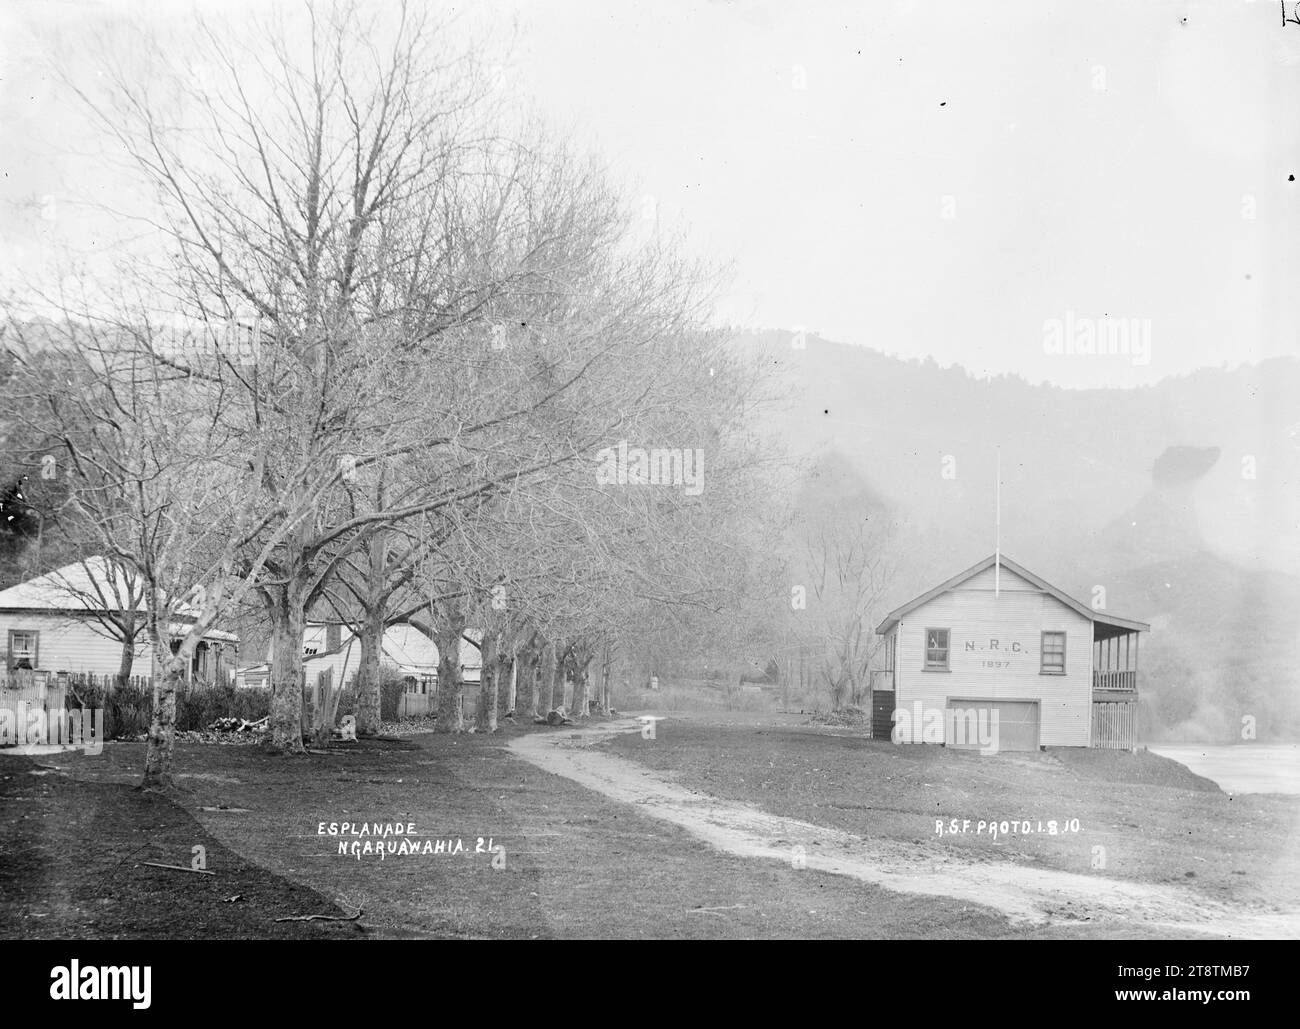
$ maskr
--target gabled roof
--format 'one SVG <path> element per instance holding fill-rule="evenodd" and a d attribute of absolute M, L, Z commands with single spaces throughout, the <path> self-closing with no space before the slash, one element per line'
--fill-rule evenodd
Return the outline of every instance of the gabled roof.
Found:
<path fill-rule="evenodd" d="M 101 555 L 66 565 L 53 571 L 10 587 L 0 592 L 0 609 L 57 610 L 81 609 L 92 610 L 127 610 L 127 603 L 139 590 L 123 569 L 114 565 Z M 144 611 L 142 600 L 137 596 L 135 610 Z"/>
<path fill-rule="evenodd" d="M 308 620 L 304 624 L 304 632 L 312 628 L 339 625 L 346 635 L 341 635 L 339 645 L 331 649 L 324 649 L 310 655 L 310 659 L 317 659 L 339 653 L 351 646 L 359 637 L 347 623 L 332 621 Z M 384 642 L 380 643 L 382 648 L 388 648 L 389 633 L 391 629 L 407 627 L 414 629 L 422 640 L 429 640 L 436 650 L 436 642 L 422 625 L 414 619 L 400 619 L 386 623 L 385 627 Z M 481 634 L 477 629 L 467 628 L 461 632 L 461 641 L 470 645 L 481 656 Z M 462 656 L 468 653 L 462 648 Z"/>
<path fill-rule="evenodd" d="M 1098 612 L 1060 590 L 1004 555 L 999 556 L 994 554 L 889 613 L 875 631 L 879 636 L 890 632 L 902 617 L 995 565 L 995 561 L 1013 573 L 1095 623 L 1124 630 L 1135 631 L 1149 631 L 1149 624 Z"/>
<path fill-rule="evenodd" d="M 137 581 L 124 569 L 101 555 L 75 562 L 0 591 L 0 610 L 101 613 L 130 610 L 145 614 L 146 606 Z M 204 637 L 237 643 L 238 635 L 211 628 Z M 190 604 L 182 603 L 176 606 L 172 616 L 193 619 L 198 613 Z M 175 636 L 186 631 L 185 622 L 170 622 L 169 631 Z"/>
<path fill-rule="evenodd" d="M 203 635 L 202 639 L 206 641 L 212 641 L 237 643 L 241 640 L 238 635 L 227 631 L 210 628 Z M 190 623 L 172 622 L 169 625 L 169 633 L 174 637 L 182 637 L 190 630 Z"/>

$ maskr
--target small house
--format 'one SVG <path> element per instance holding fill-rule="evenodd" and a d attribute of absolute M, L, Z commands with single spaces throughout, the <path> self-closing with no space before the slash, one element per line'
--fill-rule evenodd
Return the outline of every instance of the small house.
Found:
<path fill-rule="evenodd" d="M 152 653 L 144 626 L 146 614 L 142 591 L 134 577 L 103 557 L 94 557 L 68 565 L 0 591 L 0 641 L 5 647 L 5 673 L 20 667 L 46 672 L 109 677 L 119 674 L 123 655 L 123 625 L 131 623 L 136 630 L 132 675 L 152 675 Z M 236 663 L 238 635 L 211 628 L 198 643 L 189 671 L 191 680 L 220 682 Z M 168 627 L 173 639 L 184 635 L 194 618 L 183 604 Z"/>
<path fill-rule="evenodd" d="M 343 686 L 353 680 L 361 665 L 361 641 L 348 625 L 337 621 L 308 621 L 303 629 L 303 674 L 309 683 L 322 673 L 331 673 L 333 683 Z M 406 680 L 408 694 L 429 696 L 435 692 L 439 657 L 437 646 L 422 629 L 408 622 L 398 622 L 386 627 L 381 645 L 380 662 Z M 460 656 L 463 683 L 475 686 L 479 683 L 481 655 L 477 644 L 468 632 L 463 637 Z M 270 666 L 269 662 L 239 670 L 236 674 L 236 685 L 241 687 L 268 686 Z"/>
<path fill-rule="evenodd" d="M 1003 555 L 992 555 L 891 612 L 875 630 L 883 639 L 883 669 L 872 676 L 872 735 L 899 743 L 938 743 L 988 752 L 1037 750 L 1048 747 L 1104 747 L 1132 749 L 1136 746 L 1137 674 L 1140 633 L 1149 631 L 1150 625 L 1090 608 Z"/>

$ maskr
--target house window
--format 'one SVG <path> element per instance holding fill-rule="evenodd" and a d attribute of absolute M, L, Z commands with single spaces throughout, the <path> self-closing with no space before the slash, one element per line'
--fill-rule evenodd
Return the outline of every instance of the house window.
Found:
<path fill-rule="evenodd" d="M 32 669 L 38 668 L 39 662 L 39 632 L 35 630 L 10 630 L 8 634 L 8 667 L 12 670 L 24 659 Z"/>
<path fill-rule="evenodd" d="M 949 664 L 949 629 L 926 628 L 925 633 L 925 670 L 948 670 Z"/>
<path fill-rule="evenodd" d="M 1066 633 L 1062 631 L 1044 631 L 1041 635 L 1041 674 L 1065 674 Z"/>

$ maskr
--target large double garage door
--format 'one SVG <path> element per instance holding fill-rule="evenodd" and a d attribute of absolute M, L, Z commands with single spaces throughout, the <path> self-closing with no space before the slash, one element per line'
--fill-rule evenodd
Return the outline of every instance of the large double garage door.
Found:
<path fill-rule="evenodd" d="M 972 698 L 948 698 L 945 722 L 945 736 L 947 745 L 959 749 L 982 750 L 988 747 L 982 740 L 991 740 L 997 752 L 1038 750 L 1040 734 L 1040 706 L 1038 701 L 1015 701 Z"/>

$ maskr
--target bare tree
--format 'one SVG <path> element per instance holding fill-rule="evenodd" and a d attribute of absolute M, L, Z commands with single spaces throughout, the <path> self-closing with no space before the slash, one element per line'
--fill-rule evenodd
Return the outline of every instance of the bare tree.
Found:
<path fill-rule="evenodd" d="M 532 136 L 514 142 L 487 128 L 476 63 L 427 16 L 402 5 L 389 20 L 364 17 L 354 4 L 305 11 L 300 33 L 288 32 L 277 15 L 240 40 L 208 24 L 197 29 L 212 70 L 201 90 L 165 52 L 136 51 L 150 74 L 109 59 L 106 96 L 82 96 L 160 200 L 147 219 L 167 246 L 141 264 L 135 281 L 146 284 L 117 342 L 220 434 L 243 493 L 230 507 L 270 513 L 239 534 L 229 565 L 262 598 L 272 632 L 272 748 L 300 752 L 302 636 L 306 613 L 340 582 L 354 586 L 365 650 L 362 711 L 369 725 L 377 707 L 377 647 L 410 571 L 433 555 L 438 587 L 428 593 L 441 652 L 459 647 L 476 589 L 504 565 L 483 560 L 483 547 L 443 532 L 469 522 L 474 533 L 502 514 L 527 529 L 488 549 L 518 556 L 534 536 L 547 542 L 533 578 L 553 577 L 549 588 L 528 590 L 510 625 L 533 624 L 568 654 L 588 654 L 607 631 L 601 606 L 622 589 L 649 603 L 701 603 L 700 594 L 721 595 L 696 564 L 669 584 L 667 553 L 653 574 L 637 555 L 653 546 L 652 536 L 622 521 L 692 528 L 707 516 L 659 497 L 619 498 L 595 488 L 592 453 L 628 434 L 668 432 L 691 410 L 690 430 L 714 456 L 746 407 L 746 387 L 711 340 L 695 330 L 708 309 L 710 279 L 660 240 L 640 249 L 626 246 L 628 212 L 600 169 Z M 173 441 L 172 462 L 211 452 L 199 434 Z M 484 662 L 484 689 L 500 675 L 500 658 Z M 185 346 L 166 345 L 178 318 Z M 513 654 L 497 634 L 484 648 Z M 408 530 L 420 520 L 440 523 L 430 532 Z M 233 320 L 240 332 L 213 334 Z M 444 611 L 436 598 L 459 597 Z"/>
<path fill-rule="evenodd" d="M 14 382 L 27 438 L 44 443 L 43 460 L 51 461 L 61 483 L 57 510 L 48 513 L 124 574 L 144 601 L 144 618 L 154 658 L 154 710 L 146 749 L 145 786 L 164 787 L 170 784 L 175 695 L 199 642 L 219 618 L 254 586 L 272 549 L 312 510 L 308 500 L 294 509 L 262 505 L 256 487 L 266 467 L 262 455 L 248 455 L 241 435 L 213 419 L 209 407 L 194 403 L 194 388 L 178 374 L 147 358 L 149 339 L 139 320 L 111 321 L 83 306 L 30 340 L 23 322 L 9 322 L 23 374 Z M 308 464 L 296 470 L 307 497 L 329 479 Z M 52 346 L 60 352 L 60 377 L 46 376 L 41 356 Z"/>
<path fill-rule="evenodd" d="M 817 671 L 835 710 L 846 702 L 859 706 L 870 687 L 870 664 L 880 643 L 874 633 L 875 619 L 893 573 L 884 553 L 884 538 L 865 516 L 847 512 L 837 521 L 821 520 L 803 534 L 803 561 L 811 590 L 806 619 L 802 619 L 800 635 L 815 656 Z"/>

